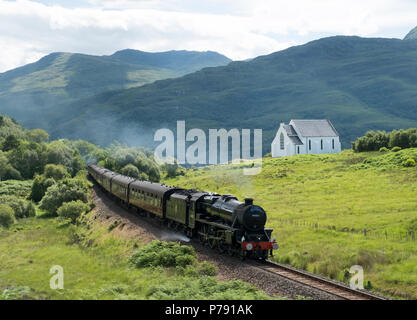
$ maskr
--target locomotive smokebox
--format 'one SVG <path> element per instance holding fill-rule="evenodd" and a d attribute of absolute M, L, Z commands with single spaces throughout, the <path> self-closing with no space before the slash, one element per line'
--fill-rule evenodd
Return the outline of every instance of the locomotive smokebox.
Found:
<path fill-rule="evenodd" d="M 251 198 L 245 198 L 245 206 L 252 205 L 253 205 L 253 199 Z"/>

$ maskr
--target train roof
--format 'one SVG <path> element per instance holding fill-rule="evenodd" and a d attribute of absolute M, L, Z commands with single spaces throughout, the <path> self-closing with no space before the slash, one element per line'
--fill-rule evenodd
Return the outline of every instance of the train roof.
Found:
<path fill-rule="evenodd" d="M 113 177 L 112 181 L 115 182 L 122 184 L 127 185 L 132 182 L 135 181 L 135 178 L 134 178 L 127 176 L 119 174 L 117 174 L 117 175 Z"/>
<path fill-rule="evenodd" d="M 142 190 L 146 192 L 155 193 L 161 195 L 169 191 L 174 190 L 179 190 L 178 188 L 157 183 L 146 181 L 138 180 L 136 180 L 130 184 L 131 188 L 136 188 Z"/>

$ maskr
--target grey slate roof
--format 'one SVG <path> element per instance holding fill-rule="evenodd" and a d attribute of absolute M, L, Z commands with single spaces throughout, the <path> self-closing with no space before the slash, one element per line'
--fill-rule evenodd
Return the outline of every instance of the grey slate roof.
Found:
<path fill-rule="evenodd" d="M 292 127 L 294 126 L 289 125 L 285 125 L 283 126 L 286 131 L 288 136 L 298 136 L 294 128 Z"/>
<path fill-rule="evenodd" d="M 298 136 L 289 136 L 290 141 L 291 140 L 293 144 L 298 145 L 303 145 L 302 141 L 300 140 Z"/>
<path fill-rule="evenodd" d="M 337 137 L 338 133 L 337 132 L 329 120 L 325 119 L 321 120 L 291 120 L 296 127 L 302 136 L 307 137 L 321 137 L 319 136 L 328 137 Z"/>

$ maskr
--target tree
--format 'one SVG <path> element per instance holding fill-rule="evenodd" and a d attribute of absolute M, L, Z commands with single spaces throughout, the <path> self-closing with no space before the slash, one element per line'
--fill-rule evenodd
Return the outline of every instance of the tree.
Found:
<path fill-rule="evenodd" d="M 75 201 L 72 201 L 63 203 L 62 205 L 57 211 L 58 216 L 65 219 L 69 219 L 74 223 L 81 215 L 85 213 L 89 210 L 89 206 L 85 203 L 79 200 Z"/>
<path fill-rule="evenodd" d="M 44 169 L 44 173 L 42 174 L 46 177 L 44 178 L 51 178 L 55 180 L 55 181 L 59 181 L 65 178 L 71 177 L 70 176 L 66 168 L 61 165 L 49 164 L 47 164 Z"/>
<path fill-rule="evenodd" d="M 13 149 L 8 155 L 9 161 L 19 171 L 23 178 L 28 179 L 32 179 L 35 173 L 41 173 L 45 164 L 45 159 L 44 161 L 42 146 L 36 143 L 31 143 L 25 142 L 20 144 L 18 148 Z"/>
<path fill-rule="evenodd" d="M 65 202 L 80 200 L 87 203 L 88 199 L 88 193 L 89 189 L 88 182 L 78 178 L 67 178 L 56 183 L 48 188 L 45 194 L 40 203 L 40 208 L 47 211 L 51 214 L 56 214 L 58 208 Z"/>
<path fill-rule="evenodd" d="M 28 141 L 33 142 L 40 143 L 49 141 L 49 134 L 45 131 L 41 129 L 34 129 L 32 130 L 26 130 L 25 132 L 25 136 Z"/>
<path fill-rule="evenodd" d="M 3 145 L 2 150 L 6 152 L 16 148 L 18 147 L 20 143 L 18 139 L 15 135 L 8 135 L 3 143 Z"/>
<path fill-rule="evenodd" d="M 55 180 L 51 178 L 47 178 L 43 175 L 36 175 L 33 181 L 31 189 L 31 193 L 29 197 L 32 200 L 36 202 L 42 201 L 41 200 L 45 194 L 47 189 L 52 185 L 55 184 Z"/>
<path fill-rule="evenodd" d="M 131 164 L 128 164 L 122 168 L 120 172 L 122 174 L 131 177 L 135 178 L 139 178 L 140 174 L 140 173 L 137 167 Z"/>

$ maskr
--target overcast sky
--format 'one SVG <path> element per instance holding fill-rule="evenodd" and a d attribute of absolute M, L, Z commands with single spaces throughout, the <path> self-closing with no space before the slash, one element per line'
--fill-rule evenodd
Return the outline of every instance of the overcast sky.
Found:
<path fill-rule="evenodd" d="M 417 25 L 417 1 L 413 0 L 203 0 L 41 0 L 26 0 L 8 1 L 0 0 L 0 73 L 36 60 L 52 52 L 76 52 L 101 55 L 110 54 L 121 49 L 130 48 L 152 52 L 181 49 L 202 51 L 211 50 L 224 54 L 235 61 L 266 54 L 323 37 L 335 35 L 357 35 L 367 37 L 380 37 L 403 38 L 407 32 Z"/>

